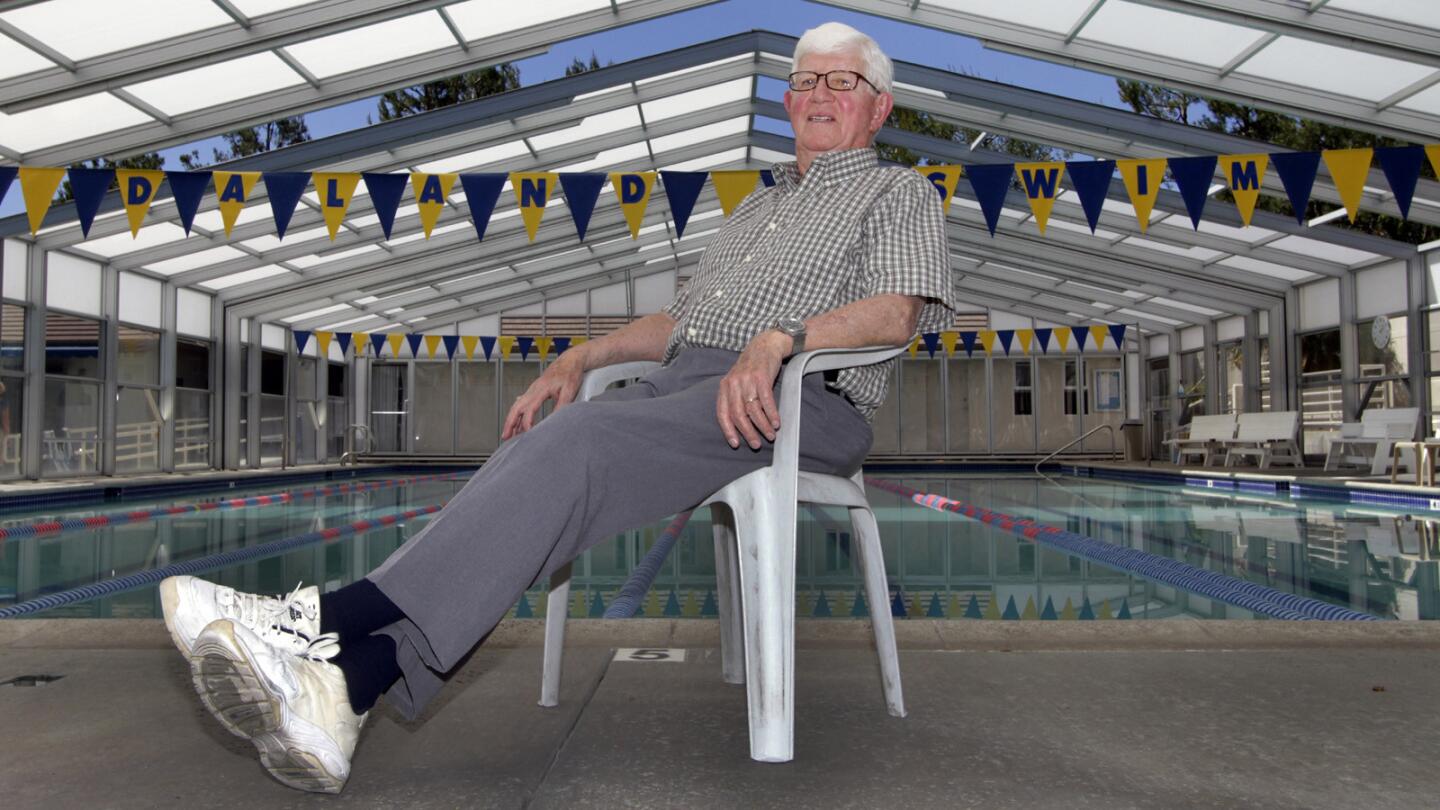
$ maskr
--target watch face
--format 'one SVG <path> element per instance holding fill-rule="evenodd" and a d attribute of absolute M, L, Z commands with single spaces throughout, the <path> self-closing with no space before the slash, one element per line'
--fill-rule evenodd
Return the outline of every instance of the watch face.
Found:
<path fill-rule="evenodd" d="M 779 330 L 793 336 L 805 331 L 805 326 L 802 319 L 791 317 L 782 317 L 777 322 L 777 326 Z"/>

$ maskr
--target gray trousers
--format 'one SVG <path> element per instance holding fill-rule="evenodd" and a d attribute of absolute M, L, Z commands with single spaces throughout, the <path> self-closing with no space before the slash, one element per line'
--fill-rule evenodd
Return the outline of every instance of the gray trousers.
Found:
<path fill-rule="evenodd" d="M 380 631 L 394 638 L 402 677 L 385 697 L 412 720 L 440 690 L 446 673 L 486 637 L 527 589 L 602 539 L 694 507 L 730 481 L 770 463 L 772 447 L 765 441 L 757 452 L 744 443 L 733 450 L 725 440 L 714 415 L 719 382 L 739 357 L 736 353 L 712 349 L 687 349 L 668 365 L 632 385 L 557 410 L 527 432 L 505 443 L 418 535 L 399 548 L 369 577 L 408 617 Z M 826 388 L 819 373 L 805 376 L 799 464 L 804 470 L 846 476 L 858 469 L 872 442 L 871 427 L 843 396 Z"/>

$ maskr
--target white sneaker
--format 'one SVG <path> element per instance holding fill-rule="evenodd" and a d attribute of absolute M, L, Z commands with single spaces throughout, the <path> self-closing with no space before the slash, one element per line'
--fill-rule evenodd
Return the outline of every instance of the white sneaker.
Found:
<path fill-rule="evenodd" d="M 193 681 L 206 708 L 231 732 L 250 739 L 257 747 L 262 764 L 277 780 L 294 789 L 316 792 L 339 793 L 348 779 L 351 757 L 365 716 L 351 711 L 344 675 L 338 667 L 316 658 L 294 654 L 236 621 L 220 618 L 206 627 L 198 636 L 190 660 Z"/>
<path fill-rule="evenodd" d="M 267 639 L 280 644 L 298 654 L 306 650 L 320 635 L 318 587 L 313 586 L 302 588 L 298 586 L 288 596 L 281 598 L 239 592 L 230 587 L 218 585 L 190 576 L 173 576 L 162 581 L 160 591 L 165 623 L 176 646 L 186 656 L 191 656 L 196 638 L 205 627 L 217 619 L 228 618 L 258 633 L 274 626 L 283 630 L 279 635 L 265 634 Z"/>

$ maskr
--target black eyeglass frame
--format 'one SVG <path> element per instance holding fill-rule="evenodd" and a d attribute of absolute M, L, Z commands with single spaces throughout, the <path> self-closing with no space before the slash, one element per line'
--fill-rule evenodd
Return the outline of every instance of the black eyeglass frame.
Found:
<path fill-rule="evenodd" d="M 831 85 L 828 79 L 830 75 L 840 73 L 852 74 L 871 87 L 877 94 L 883 92 L 860 72 L 846 69 L 839 69 L 822 73 L 814 71 L 799 71 L 793 72 L 786 78 L 789 89 L 796 92 L 809 92 L 816 88 L 797 88 L 793 77 L 803 74 L 813 74 L 816 78 L 816 87 L 823 80 L 829 90 L 836 92 L 850 92 L 857 88 L 858 84 L 850 88 L 838 88 Z"/>

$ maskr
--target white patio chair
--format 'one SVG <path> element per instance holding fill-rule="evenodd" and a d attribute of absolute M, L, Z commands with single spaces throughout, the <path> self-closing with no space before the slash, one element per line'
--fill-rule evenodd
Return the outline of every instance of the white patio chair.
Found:
<path fill-rule="evenodd" d="M 861 470 L 848 479 L 798 470 L 802 375 L 882 362 L 898 355 L 904 348 L 819 349 L 794 356 L 784 367 L 779 405 L 782 425 L 775 441 L 772 464 L 735 480 L 700 504 L 712 506 L 723 677 L 727 683 L 746 683 L 752 759 L 785 763 L 793 758 L 794 702 L 794 638 L 797 502 L 848 507 L 855 530 L 880 665 L 883 691 L 890 715 L 905 717 L 890 601 L 877 523 L 866 499 Z M 553 574 L 547 604 L 541 706 L 557 706 L 571 570 L 568 564 Z M 658 367 L 657 363 L 635 361 L 588 372 L 577 399 L 583 400 L 599 394 L 614 381 L 639 377 Z"/>
<path fill-rule="evenodd" d="M 1391 449 L 1395 441 L 1413 440 L 1419 431 L 1421 420 L 1420 409 L 1411 408 L 1372 408 L 1365 410 L 1359 423 L 1345 423 L 1340 426 L 1340 434 L 1332 439 L 1327 453 L 1325 467 L 1327 471 L 1337 470 L 1346 465 L 1369 467 L 1371 475 L 1383 475 L 1389 472 L 1392 456 Z M 1401 463 L 1407 470 L 1412 466 L 1408 455 L 1401 454 Z"/>
<path fill-rule="evenodd" d="M 1183 464 L 1188 456 L 1199 456 L 1202 467 L 1209 466 L 1212 459 L 1221 460 L 1224 442 L 1234 439 L 1236 428 L 1236 416 L 1232 413 L 1214 415 L 1197 415 L 1192 418 L 1188 435 L 1182 438 L 1168 439 L 1163 443 L 1172 448 L 1172 453 L 1177 464 Z"/>
<path fill-rule="evenodd" d="M 1300 420 L 1299 411 L 1282 411 L 1278 412 L 1245 413 L 1239 415 L 1235 439 L 1223 442 L 1226 451 L 1225 467 L 1234 466 L 1239 459 L 1252 456 L 1256 457 L 1259 469 L 1269 469 L 1273 464 L 1282 463 L 1301 468 L 1304 463 L 1298 441 Z"/>

